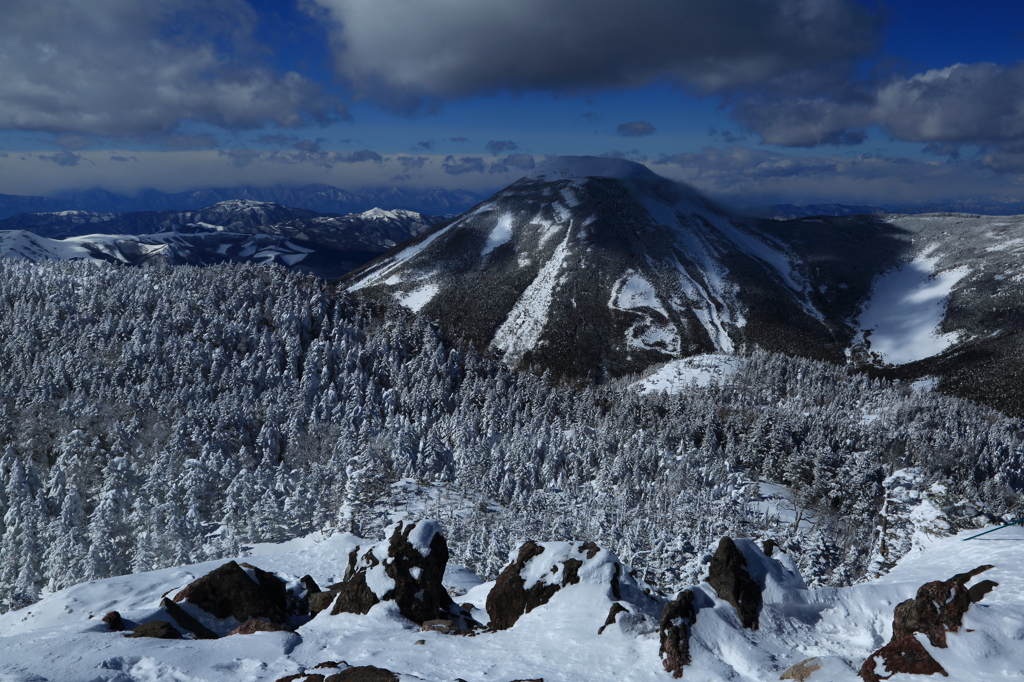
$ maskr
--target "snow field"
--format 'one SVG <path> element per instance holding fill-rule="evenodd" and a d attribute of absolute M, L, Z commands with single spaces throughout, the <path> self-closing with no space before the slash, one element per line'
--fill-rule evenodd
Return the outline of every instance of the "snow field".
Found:
<path fill-rule="evenodd" d="M 366 616 L 322 613 L 294 633 L 263 633 L 212 640 L 129 640 L 97 621 L 107 610 L 119 610 L 125 618 L 139 623 L 156 614 L 160 596 L 223 564 L 226 560 L 85 583 L 54 593 L 29 608 L 0 616 L 0 680 L 7 682 L 49 679 L 66 682 L 243 681 L 273 680 L 327 660 L 343 660 L 352 665 L 375 665 L 432 682 L 449 681 L 456 675 L 470 682 L 500 681 L 533 677 L 569 682 L 618 679 L 642 682 L 670 679 L 659 664 L 657 631 L 637 621 L 610 627 L 598 636 L 612 600 L 608 580 L 611 557 L 596 556 L 580 574 L 580 583 L 557 591 L 548 603 L 526 614 L 509 630 L 463 637 L 424 632 L 401 617 L 392 603 L 377 604 Z M 927 581 L 946 579 L 986 563 L 996 566 L 973 580 L 994 580 L 1000 585 L 969 609 L 960 632 L 947 634 L 948 649 L 937 649 L 922 638 L 924 646 L 950 674 L 949 680 L 1004 680 L 1024 677 L 1024 578 L 1018 569 L 1024 560 L 1024 529 L 1010 528 L 964 543 L 974 531 L 950 537 L 933 536 L 921 543 L 885 577 L 852 587 L 808 590 L 785 553 L 769 559 L 750 541 L 736 540 L 752 576 L 764 589 L 759 631 L 742 630 L 733 607 L 720 599 L 706 582 L 694 587 L 698 612 L 691 639 L 693 662 L 684 672 L 685 680 L 775 681 L 789 666 L 814 656 L 822 669 L 808 679 L 853 682 L 861 662 L 891 637 L 892 610 Z M 349 534 L 314 535 L 276 545 L 257 545 L 245 560 L 288 577 L 310 573 L 322 586 L 340 579 L 350 551 L 363 541 Z M 551 543 L 549 556 L 537 556 L 526 581 L 549 580 L 547 567 L 571 551 L 570 543 Z M 478 583 L 456 601 L 475 604 L 474 616 L 485 617 L 482 607 L 493 583 Z M 447 573 L 463 588 L 478 582 L 462 568 L 452 566 Z M 428 527 L 415 543 L 427 543 Z M 917 678 L 898 676 L 894 680 L 909 682 Z"/>
<path fill-rule="evenodd" d="M 965 266 L 939 273 L 934 270 L 939 258 L 929 257 L 927 250 L 914 260 L 904 264 L 879 278 L 859 320 L 862 333 L 871 332 L 868 338 L 871 352 L 878 354 L 885 362 L 898 365 L 909 363 L 939 354 L 957 342 L 959 333 L 942 333 L 940 329 L 945 310 L 945 304 L 954 286 L 970 272 Z"/>

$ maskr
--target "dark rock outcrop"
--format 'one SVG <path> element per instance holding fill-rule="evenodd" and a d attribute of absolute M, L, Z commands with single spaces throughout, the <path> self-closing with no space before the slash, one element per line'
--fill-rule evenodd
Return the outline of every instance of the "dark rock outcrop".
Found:
<path fill-rule="evenodd" d="M 108 625 L 111 632 L 121 632 L 125 630 L 125 626 L 122 618 L 119 612 L 113 611 L 108 613 L 103 617 L 102 621 Z"/>
<path fill-rule="evenodd" d="M 126 637 L 133 638 L 181 639 L 182 635 L 175 629 L 171 623 L 163 620 L 152 620 L 136 627 L 131 634 L 126 635 Z"/>
<path fill-rule="evenodd" d="M 709 577 L 707 581 L 715 590 L 719 598 L 732 604 L 736 610 L 743 627 L 756 631 L 759 626 L 759 613 L 762 603 L 761 587 L 750 576 L 746 568 L 747 560 L 731 538 L 723 537 L 711 561 Z"/>
<path fill-rule="evenodd" d="M 273 632 L 286 631 L 289 629 L 282 624 L 274 623 L 261 619 L 254 618 L 247 621 L 241 625 L 229 632 L 227 636 L 234 635 L 253 634 L 257 632 Z"/>
<path fill-rule="evenodd" d="M 350 556 L 344 582 L 329 587 L 330 592 L 335 594 L 331 614 L 348 613 L 366 614 L 373 605 L 382 601 L 394 601 L 403 616 L 418 624 L 437 619 L 453 620 L 457 623 L 468 628 L 472 621 L 468 613 L 453 602 L 442 582 L 449 555 L 447 544 L 437 524 L 431 521 L 421 521 L 417 523 L 398 523 L 389 539 L 371 548 L 359 557 L 354 551 Z M 323 608 L 320 595 L 315 595 L 317 608 Z"/>
<path fill-rule="evenodd" d="M 897 673 L 929 675 L 937 673 L 948 675 L 916 638 L 915 633 L 925 634 L 933 647 L 947 648 L 946 632 L 957 632 L 962 625 L 963 617 L 972 603 L 979 600 L 998 583 L 983 581 L 969 589 L 965 585 L 970 579 L 993 567 L 985 564 L 969 572 L 957 575 L 946 581 L 935 581 L 924 584 L 918 590 L 915 597 L 898 604 L 894 610 L 893 635 L 889 643 L 869 656 L 858 673 L 865 682 L 880 682 Z M 882 677 L 875 671 L 879 658 L 890 675 Z"/>
<path fill-rule="evenodd" d="M 666 604 L 662 612 L 659 629 L 660 641 L 660 648 L 659 652 L 664 668 L 676 678 L 682 677 L 684 667 L 691 662 L 689 643 L 691 627 L 695 624 L 697 613 L 693 603 L 694 595 L 692 591 L 684 590 L 672 601 Z"/>
<path fill-rule="evenodd" d="M 232 617 L 243 623 L 252 618 L 258 618 L 281 624 L 287 622 L 287 593 L 285 583 L 272 574 L 247 564 L 241 564 L 231 561 L 189 584 L 174 597 L 175 604 L 185 601 L 220 619 Z M 252 570 L 257 580 L 250 577 L 245 568 Z"/>
<path fill-rule="evenodd" d="M 399 682 L 399 676 L 389 670 L 370 665 L 368 666 L 358 666 L 348 668 L 338 673 L 330 675 L 324 678 L 324 682 Z"/>
<path fill-rule="evenodd" d="M 512 627 L 520 616 L 549 601 L 552 595 L 569 582 L 549 584 L 539 581 L 526 590 L 521 573 L 528 562 L 544 552 L 544 548 L 532 540 L 524 543 L 520 548 L 516 560 L 503 570 L 487 597 L 486 609 L 490 619 L 490 627 L 496 630 L 503 630 Z M 577 583 L 578 575 L 574 573 Z"/>
<path fill-rule="evenodd" d="M 161 605 L 179 626 L 191 632 L 199 639 L 218 639 L 217 634 L 213 632 L 203 625 L 189 614 L 179 605 L 165 597 L 161 601 Z"/>
<path fill-rule="evenodd" d="M 628 611 L 620 602 L 615 602 L 611 607 L 605 622 L 598 630 L 598 635 L 602 634 L 607 627 L 614 624 L 617 616 L 621 613 L 628 612 Z"/>

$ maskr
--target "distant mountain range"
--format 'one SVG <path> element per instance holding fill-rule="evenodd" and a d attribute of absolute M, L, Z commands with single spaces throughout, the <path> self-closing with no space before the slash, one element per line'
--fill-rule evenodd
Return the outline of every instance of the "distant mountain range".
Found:
<path fill-rule="evenodd" d="M 1024 414 L 1024 282 L 1018 267 L 1024 252 L 1024 219 L 953 214 L 825 216 L 789 219 L 736 217 L 690 188 L 658 176 L 642 165 L 620 160 L 562 156 L 547 163 L 462 216 L 431 230 L 347 275 L 339 284 L 347 291 L 400 305 L 440 322 L 450 332 L 504 357 L 511 365 L 544 369 L 571 378 L 602 380 L 646 371 L 664 362 L 707 353 L 734 353 L 746 346 L 846 363 L 899 379 L 937 378 L 929 384 L 1016 414 Z"/>
<path fill-rule="evenodd" d="M 311 210 L 319 213 L 342 214 L 359 213 L 373 208 L 409 210 L 434 215 L 459 214 L 479 202 L 482 197 L 468 191 L 434 189 L 421 192 L 412 192 L 392 187 L 369 189 L 351 192 L 324 184 L 312 184 L 294 188 L 259 188 L 248 186 L 233 188 L 215 188 L 176 193 L 166 193 L 147 188 L 132 196 L 125 196 L 98 189 L 60 193 L 52 197 L 0 195 L 0 220 L 25 212 L 51 212 L 71 210 L 111 213 L 176 210 L 195 210 L 227 200 L 252 200 Z"/>
<path fill-rule="evenodd" d="M 776 204 L 768 206 L 749 206 L 738 209 L 740 213 L 751 216 L 771 218 L 779 220 L 819 216 L 877 215 L 896 214 L 953 213 L 963 213 L 983 215 L 1015 215 L 1024 214 L 1024 204 L 1002 203 L 983 204 L 978 202 L 962 201 L 958 202 L 905 205 L 896 205 L 884 207 L 865 205 L 852 205 L 831 203 L 802 205 L 786 204 Z"/>
<path fill-rule="evenodd" d="M 196 211 L 169 211 L 118 213 L 71 211 L 20 214 L 0 221 L 0 256 L 42 260 L 88 259 L 137 265 L 154 262 L 199 265 L 227 262 L 272 262 L 328 278 L 336 278 L 398 244 L 429 229 L 445 219 L 404 210 L 373 209 L 361 213 L 338 216 L 246 199 L 220 202 Z"/>

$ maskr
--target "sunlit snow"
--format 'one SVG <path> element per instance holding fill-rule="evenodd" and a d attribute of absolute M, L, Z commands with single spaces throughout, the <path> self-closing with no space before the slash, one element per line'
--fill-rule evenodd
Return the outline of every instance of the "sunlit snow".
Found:
<path fill-rule="evenodd" d="M 940 329 L 947 298 L 955 285 L 969 272 L 966 266 L 938 273 L 934 271 L 939 258 L 929 257 L 927 251 L 919 257 L 882 276 L 875 284 L 871 297 L 860 317 L 860 327 L 867 335 L 871 350 L 886 362 L 899 365 L 921 360 L 940 353 L 958 341 L 958 333 L 942 333 Z"/>

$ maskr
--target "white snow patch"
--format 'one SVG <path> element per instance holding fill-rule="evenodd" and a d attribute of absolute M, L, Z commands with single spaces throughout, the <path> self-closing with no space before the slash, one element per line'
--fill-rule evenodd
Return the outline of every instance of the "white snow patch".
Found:
<path fill-rule="evenodd" d="M 438 231 L 421 241 L 406 248 L 386 261 L 378 265 L 370 272 L 346 290 L 352 292 L 376 284 L 386 279 L 403 264 L 413 258 L 427 248 L 438 238 L 463 221 L 458 221 Z M 486 206 L 477 210 L 473 215 L 489 210 Z"/>
<path fill-rule="evenodd" d="M 492 347 L 502 350 L 511 364 L 516 364 L 526 353 L 537 345 L 548 321 L 549 310 L 558 278 L 569 250 L 569 232 L 566 236 L 513 307 L 505 321 L 497 331 L 491 343 Z"/>
<path fill-rule="evenodd" d="M 653 285 L 640 274 L 631 270 L 613 285 L 611 297 L 608 304 L 610 308 L 620 310 L 632 310 L 640 308 L 649 308 L 658 312 L 667 318 L 668 314 L 658 298 Z"/>
<path fill-rule="evenodd" d="M 947 298 L 953 288 L 970 270 L 965 266 L 939 273 L 934 272 L 938 259 L 927 256 L 934 249 L 928 249 L 915 259 L 884 275 L 876 282 L 869 301 L 860 317 L 861 332 L 871 332 L 868 338 L 871 351 L 877 354 L 886 362 L 898 365 L 912 362 L 936 355 L 956 343 L 959 337 L 958 333 L 941 333 L 940 328 Z"/>
<path fill-rule="evenodd" d="M 508 242 L 512 237 L 512 221 L 514 216 L 510 213 L 506 213 L 500 217 L 491 232 L 480 256 L 484 256 L 500 246 Z"/>
<path fill-rule="evenodd" d="M 432 283 L 428 283 L 399 297 L 398 302 L 413 312 L 419 312 L 438 293 L 439 289 L 438 285 Z"/>
<path fill-rule="evenodd" d="M 706 386 L 713 382 L 721 384 L 737 370 L 738 360 L 735 356 L 722 354 L 708 354 L 679 359 L 669 362 L 652 375 L 633 384 L 633 388 L 645 394 L 661 391 L 678 394 L 693 385 Z"/>

